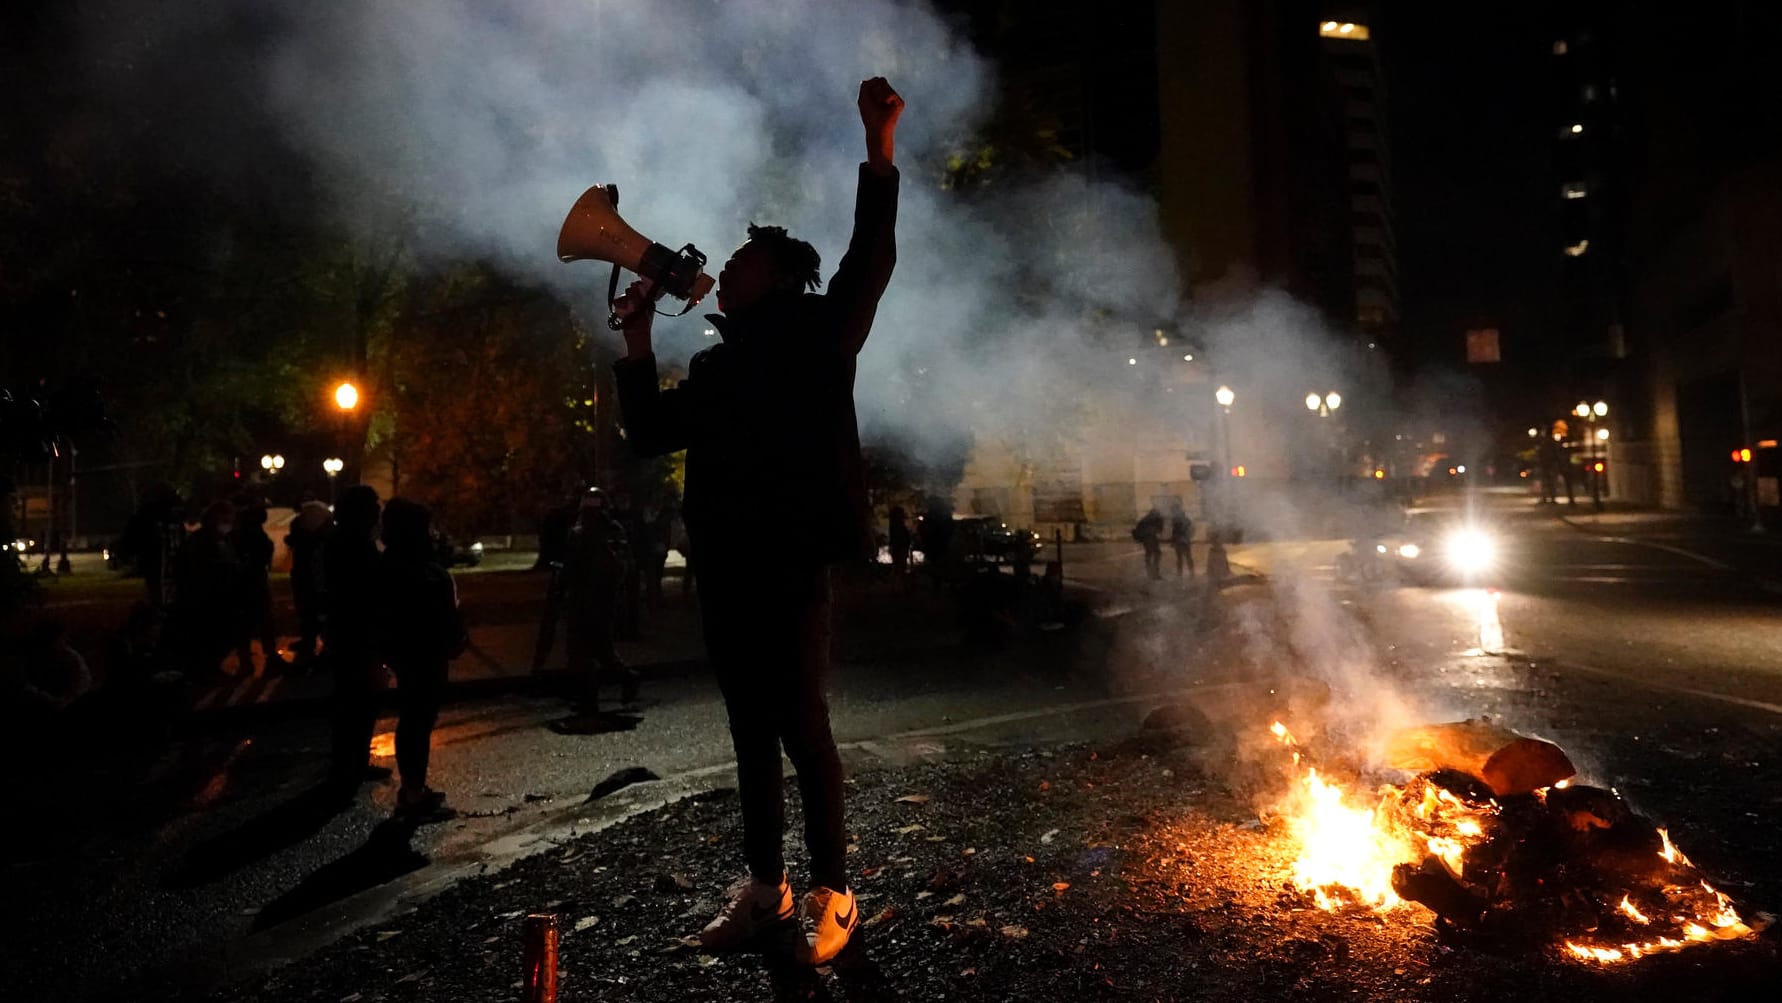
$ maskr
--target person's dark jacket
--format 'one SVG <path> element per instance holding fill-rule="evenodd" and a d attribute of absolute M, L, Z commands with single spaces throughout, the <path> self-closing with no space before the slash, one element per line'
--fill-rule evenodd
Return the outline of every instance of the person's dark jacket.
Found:
<path fill-rule="evenodd" d="M 620 524 L 608 515 L 584 514 L 569 534 L 563 576 L 566 590 L 574 599 L 606 603 L 609 613 L 627 572 L 629 548 L 624 530 Z"/>
<path fill-rule="evenodd" d="M 687 377 L 675 389 L 660 389 L 654 357 L 618 361 L 615 370 L 627 440 L 644 457 L 687 450 L 683 517 L 692 543 L 705 561 L 747 556 L 757 535 L 774 526 L 773 558 L 819 564 L 864 558 L 874 553 L 853 396 L 856 361 L 895 265 L 896 169 L 880 177 L 862 164 L 851 243 L 824 293 L 777 292 L 733 317 L 709 315 L 723 341 L 693 356 Z"/>
<path fill-rule="evenodd" d="M 370 654 L 376 650 L 375 624 L 378 613 L 378 568 L 379 554 L 375 543 L 365 535 L 338 528 L 323 544 L 323 572 L 327 585 L 324 601 L 326 613 L 324 640 L 327 648 L 337 653 Z"/>
<path fill-rule="evenodd" d="M 426 552 L 411 553 L 398 549 L 385 551 L 378 564 L 376 579 L 379 601 L 376 637 L 386 662 L 399 673 L 406 667 L 436 666 L 463 654 L 468 640 L 451 574 Z"/>

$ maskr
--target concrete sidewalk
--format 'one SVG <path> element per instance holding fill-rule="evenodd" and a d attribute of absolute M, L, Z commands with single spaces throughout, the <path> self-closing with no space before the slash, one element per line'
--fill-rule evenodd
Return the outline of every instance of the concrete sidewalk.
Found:
<path fill-rule="evenodd" d="M 1554 514 L 1573 530 L 1607 539 L 1653 547 L 1688 557 L 1711 567 L 1748 576 L 1769 591 L 1782 590 L 1782 532 L 1754 532 L 1750 525 L 1726 515 L 1694 513 L 1610 507 L 1603 512 L 1561 510 Z"/>

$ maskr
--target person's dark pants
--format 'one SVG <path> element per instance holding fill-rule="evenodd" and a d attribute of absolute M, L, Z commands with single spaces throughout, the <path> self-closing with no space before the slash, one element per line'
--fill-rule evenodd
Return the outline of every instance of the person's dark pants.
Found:
<path fill-rule="evenodd" d="M 334 683 L 331 714 L 331 777 L 338 783 L 354 785 L 363 779 L 370 760 L 370 745 L 376 725 L 376 701 L 379 666 L 375 657 L 368 653 L 337 648 L 326 652 Z"/>
<path fill-rule="evenodd" d="M 1146 543 L 1144 547 L 1144 556 L 1146 571 L 1149 578 L 1158 579 L 1162 578 L 1161 570 L 1162 552 L 1160 544 Z"/>
<path fill-rule="evenodd" d="M 652 554 L 645 571 L 645 601 L 648 608 L 653 611 L 660 610 L 663 601 L 662 582 L 665 572 L 666 552 L 659 554 Z"/>
<path fill-rule="evenodd" d="M 236 645 L 237 658 L 243 672 L 252 674 L 253 669 L 252 642 L 256 639 L 260 640 L 264 667 L 271 668 L 278 656 L 278 651 L 270 583 L 257 582 L 247 587 L 244 597 L 243 621 L 239 624 Z"/>
<path fill-rule="evenodd" d="M 395 734 L 395 753 L 402 786 L 417 790 L 425 786 L 430 757 L 431 735 L 436 724 L 448 675 L 449 662 L 442 660 L 433 663 L 406 664 L 395 668 L 399 719 Z"/>
<path fill-rule="evenodd" d="M 294 653 L 298 661 L 307 662 L 315 656 L 322 628 L 322 599 L 319 588 L 307 581 L 300 584 L 294 576 L 293 581 L 293 599 L 299 622 L 299 636 Z"/>
<path fill-rule="evenodd" d="M 603 595 L 570 597 L 571 612 L 567 631 L 568 667 L 571 675 L 581 686 L 586 702 L 586 710 L 591 713 L 597 710 L 600 683 L 607 678 L 624 680 L 626 668 L 614 649 L 614 616 L 616 597 L 610 594 Z"/>
<path fill-rule="evenodd" d="M 554 646 L 564 600 L 561 565 L 553 565 L 551 581 L 548 587 L 535 645 L 532 667 L 534 671 L 543 670 Z"/>
<path fill-rule="evenodd" d="M 1195 573 L 1195 566 L 1191 544 L 1186 542 L 1172 544 L 1174 551 L 1178 578 L 1185 573 L 1192 577 Z"/>
<path fill-rule="evenodd" d="M 829 668 L 831 599 L 828 569 L 823 566 L 765 566 L 742 559 L 722 560 L 702 552 L 698 587 L 707 650 L 725 700 L 735 752 L 744 830 L 744 853 L 752 876 L 776 884 L 785 870 L 782 853 L 784 823 L 782 747 L 796 770 L 805 819 L 805 837 L 815 884 L 839 890 L 846 887 L 842 768 L 830 727 L 825 688 Z"/>

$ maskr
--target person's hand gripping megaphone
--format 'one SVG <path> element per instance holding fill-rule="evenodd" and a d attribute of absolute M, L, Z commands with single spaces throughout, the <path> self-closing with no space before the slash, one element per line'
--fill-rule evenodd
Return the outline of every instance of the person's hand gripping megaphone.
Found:
<path fill-rule="evenodd" d="M 660 294 L 654 282 L 647 278 L 638 278 L 629 285 L 623 294 L 610 303 L 611 314 L 625 338 L 629 356 L 641 357 L 651 352 L 651 334 L 655 310 L 654 305 Z"/>

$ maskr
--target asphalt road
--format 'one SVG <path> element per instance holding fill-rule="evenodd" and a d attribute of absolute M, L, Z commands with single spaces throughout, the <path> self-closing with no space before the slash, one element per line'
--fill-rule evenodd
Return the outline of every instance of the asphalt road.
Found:
<path fill-rule="evenodd" d="M 853 761 L 917 759 L 944 747 L 1110 740 L 1130 734 L 1162 694 L 1288 660 L 1331 682 L 1356 718 L 1414 720 L 1491 713 L 1569 746 L 1587 773 L 1685 813 L 1690 775 L 1628 775 L 1653 763 L 1624 751 L 1656 719 L 1675 764 L 1716 763 L 1721 784 L 1750 775 L 1737 798 L 1771 817 L 1782 800 L 1772 761 L 1782 749 L 1782 635 L 1776 598 L 1751 574 L 1671 540 L 1649 546 L 1578 529 L 1506 495 L 1419 513 L 1432 526 L 1470 517 L 1491 522 L 1503 542 L 1496 597 L 1478 587 L 1351 587 L 1335 579 L 1332 546 L 1258 548 L 1252 557 L 1269 582 L 1229 589 L 1211 605 L 1185 582 L 1144 582 L 1137 548 L 1112 544 L 1067 554 L 1073 580 L 1098 591 L 1099 613 L 1079 629 L 987 647 L 964 644 L 945 604 L 925 593 L 866 592 L 844 608 L 842 653 L 833 704 L 836 733 Z M 434 740 L 433 780 L 466 816 L 421 831 L 406 862 L 368 871 L 346 867 L 391 807 L 393 784 L 369 784 L 349 811 L 322 810 L 301 796 L 324 768 L 325 724 L 310 718 L 258 722 L 252 731 L 186 735 L 165 752 L 79 771 L 29 770 L 8 871 L 13 913 L 32 922 L 0 967 L 7 984 L 35 988 L 42 999 L 117 994 L 121 983 L 218 982 L 308 950 L 392 905 L 366 888 L 412 889 L 498 847 L 519 848 L 530 834 L 598 813 L 580 804 L 594 785 L 617 770 L 640 765 L 663 777 L 723 782 L 729 749 L 716 689 L 697 667 L 654 676 L 636 727 L 599 734 L 563 734 L 564 705 L 548 695 L 511 695 L 449 707 Z M 525 623 L 537 592 L 529 578 L 466 575 L 463 599 L 486 622 Z M 1481 652 L 1481 622 L 1495 608 L 1504 643 Z M 1708 864 L 1740 849 L 1731 836 L 1692 854 Z M 1773 910 L 1781 890 L 1758 879 L 1753 891 Z M 76 757 L 44 749 L 46 763 Z"/>

